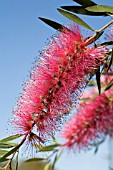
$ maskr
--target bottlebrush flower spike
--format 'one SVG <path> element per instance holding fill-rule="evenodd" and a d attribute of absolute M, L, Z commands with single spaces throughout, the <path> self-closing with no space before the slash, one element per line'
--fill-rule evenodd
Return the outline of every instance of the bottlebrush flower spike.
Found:
<path fill-rule="evenodd" d="M 66 139 L 66 141 L 64 145 L 64 147 L 72 148 L 75 150 L 74 151 L 82 149 L 90 148 L 92 145 L 101 141 L 109 134 L 112 136 L 113 136 L 113 92 L 112 93 L 113 89 L 112 87 L 111 89 L 96 97 L 95 98 L 94 100 L 90 101 L 84 105 L 78 110 L 77 114 L 74 115 L 70 121 L 66 124 L 61 133 L 61 136 Z"/>
<path fill-rule="evenodd" d="M 65 29 L 56 36 L 54 36 L 46 47 L 41 53 L 40 61 L 36 61 L 36 63 L 30 74 L 30 78 L 24 85 L 23 92 L 17 102 L 17 105 L 14 111 L 15 119 L 15 123 L 23 133 L 28 133 L 31 128 L 31 131 L 36 128 L 39 135 L 42 139 L 48 138 L 48 136 L 52 136 L 60 124 L 59 122 L 62 116 L 70 112 L 72 108 L 76 105 L 77 99 L 79 96 L 81 91 L 85 86 L 89 79 L 95 72 L 98 68 L 98 66 L 102 65 L 106 57 L 106 49 L 103 47 L 93 48 L 95 47 L 87 47 L 85 42 L 86 40 L 81 34 L 79 27 L 74 25 L 69 29 Z"/>

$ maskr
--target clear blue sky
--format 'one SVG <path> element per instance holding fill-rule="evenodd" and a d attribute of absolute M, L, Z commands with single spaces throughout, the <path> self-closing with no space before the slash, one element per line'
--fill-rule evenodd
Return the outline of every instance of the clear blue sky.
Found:
<path fill-rule="evenodd" d="M 10 126 L 7 122 L 13 117 L 12 110 L 15 105 L 17 99 L 22 89 L 22 84 L 29 74 L 29 71 L 32 66 L 32 62 L 34 62 L 34 58 L 39 55 L 38 51 L 42 49 L 45 45 L 45 42 L 47 42 L 47 38 L 50 38 L 56 31 L 39 20 L 38 16 L 46 17 L 54 20 L 64 24 L 70 21 L 62 16 L 57 12 L 56 8 L 62 5 L 71 5 L 76 3 L 70 0 L 9 0 L 0 0 L 0 138 L 5 137 L 12 133 L 13 129 L 7 130 L 8 126 Z M 106 154 L 108 153 L 107 146 L 106 142 L 100 149 L 96 156 L 94 156 L 93 150 L 89 152 L 77 154 L 71 154 L 65 153 L 57 165 L 58 170 L 90 170 L 107 170 L 107 163 Z M 96 17 L 85 17 L 81 16 L 91 26 L 97 30 L 111 19 L 104 18 L 98 17 L 98 21 Z M 107 5 L 113 5 L 113 1 L 109 0 L 96 0 L 95 2 L 102 4 L 103 3 Z"/>

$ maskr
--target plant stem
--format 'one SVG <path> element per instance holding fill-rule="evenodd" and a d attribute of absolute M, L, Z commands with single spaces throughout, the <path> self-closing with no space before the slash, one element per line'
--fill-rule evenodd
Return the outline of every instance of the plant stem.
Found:
<path fill-rule="evenodd" d="M 3 170 L 7 170 L 7 169 L 12 161 L 12 160 L 20 147 L 25 141 L 29 133 L 27 133 L 22 140 L 18 146 L 18 149 L 14 152 L 9 160 L 6 165 L 2 168 L 0 169 Z"/>
<path fill-rule="evenodd" d="M 99 34 L 100 36 L 100 33 L 106 29 L 106 28 L 112 24 L 113 24 L 113 20 L 111 21 L 104 26 L 100 29 L 98 30 L 96 30 L 96 34 L 95 34 L 88 39 L 87 39 L 85 43 L 87 44 L 85 45 L 88 45 L 95 41 L 97 38 Z"/>

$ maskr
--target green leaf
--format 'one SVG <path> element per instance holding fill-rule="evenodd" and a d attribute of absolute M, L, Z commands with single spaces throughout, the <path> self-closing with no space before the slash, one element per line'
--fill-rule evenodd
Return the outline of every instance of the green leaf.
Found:
<path fill-rule="evenodd" d="M 52 165 L 52 169 L 54 170 L 55 165 L 61 156 L 62 155 L 62 151 L 58 154 L 56 154 Z"/>
<path fill-rule="evenodd" d="M 16 144 L 15 143 L 5 142 L 0 141 L 0 148 L 11 148 L 15 146 Z"/>
<path fill-rule="evenodd" d="M 80 98 L 80 100 L 85 102 L 91 100 L 88 98 Z"/>
<path fill-rule="evenodd" d="M 37 17 L 48 25 L 59 31 L 63 31 L 61 30 L 65 27 L 64 26 L 56 22 L 45 18 L 39 17 Z"/>
<path fill-rule="evenodd" d="M 104 91 L 106 91 L 110 89 L 113 85 L 113 83 L 110 84 L 106 87 Z"/>
<path fill-rule="evenodd" d="M 57 144 L 58 144 L 58 143 L 55 137 L 53 136 L 52 138 L 54 143 Z"/>
<path fill-rule="evenodd" d="M 6 158 L 2 159 L 0 157 L 0 163 L 8 161 L 9 159 Z"/>
<path fill-rule="evenodd" d="M 44 161 L 46 159 L 42 158 L 32 158 L 25 161 L 26 162 L 31 162 L 40 161 Z"/>
<path fill-rule="evenodd" d="M 17 152 L 15 164 L 16 165 L 15 169 L 18 170 L 18 158 L 19 152 Z"/>
<path fill-rule="evenodd" d="M 44 170 L 48 170 L 52 167 L 51 166 L 50 162 L 49 162 L 45 165 Z"/>
<path fill-rule="evenodd" d="M 101 46 L 106 45 L 104 46 L 113 45 L 113 41 L 107 41 L 109 42 L 104 42 L 100 44 L 97 44 L 97 46 Z"/>
<path fill-rule="evenodd" d="M 66 17 L 74 22 L 75 22 L 80 25 L 90 30 L 94 31 L 90 26 L 77 16 L 73 14 L 68 12 L 61 9 L 57 9 L 60 13 Z"/>
<path fill-rule="evenodd" d="M 57 156 L 57 162 L 61 156 L 63 152 L 62 150 Z"/>
<path fill-rule="evenodd" d="M 4 170 L 1 166 L 0 169 L 0 170 Z"/>
<path fill-rule="evenodd" d="M 0 157 L 2 157 L 9 151 L 7 150 L 1 150 L 0 148 Z"/>
<path fill-rule="evenodd" d="M 57 161 L 57 155 L 56 153 L 52 166 L 52 170 L 54 170 L 55 165 Z"/>
<path fill-rule="evenodd" d="M 107 16 L 109 15 L 105 12 L 101 13 L 103 12 L 92 12 L 85 9 L 85 7 L 81 6 L 61 6 L 61 8 L 72 12 L 74 13 L 86 15 L 95 16 Z"/>
<path fill-rule="evenodd" d="M 5 142 L 9 141 L 14 140 L 22 136 L 22 134 L 15 134 L 17 135 L 13 135 L 8 137 L 1 140 L 0 141 L 1 142 Z"/>
<path fill-rule="evenodd" d="M 55 144 L 51 145 L 43 147 L 40 148 L 39 152 L 42 152 L 53 151 L 55 148 L 60 146 L 60 144 Z"/>
<path fill-rule="evenodd" d="M 72 0 L 74 1 L 81 5 L 85 7 L 96 5 L 96 3 L 90 0 Z"/>
<path fill-rule="evenodd" d="M 101 89 L 100 76 L 100 66 L 98 70 L 96 73 L 96 80 L 98 88 L 99 94 L 101 94 Z"/>
<path fill-rule="evenodd" d="M 21 143 L 6 153 L 2 158 L 2 159 L 6 158 L 18 150 L 19 148 L 23 143 Z"/>
<path fill-rule="evenodd" d="M 113 7 L 112 6 L 100 5 L 93 5 L 95 6 L 91 6 L 86 8 L 88 11 L 97 12 L 107 12 L 113 14 Z"/>
<path fill-rule="evenodd" d="M 96 82 L 92 80 L 90 80 L 88 84 L 88 86 L 96 86 Z"/>

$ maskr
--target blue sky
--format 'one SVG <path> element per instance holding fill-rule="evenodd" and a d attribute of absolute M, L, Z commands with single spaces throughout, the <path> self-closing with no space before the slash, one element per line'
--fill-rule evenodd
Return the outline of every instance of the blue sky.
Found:
<path fill-rule="evenodd" d="M 39 20 L 38 17 L 39 16 L 45 17 L 59 22 L 63 24 L 70 22 L 70 21 L 59 14 L 56 9 L 62 5 L 72 5 L 77 3 L 70 0 L 46 0 L 48 1 L 42 0 L 0 0 L 0 81 L 0 138 L 5 137 L 12 133 L 14 129 L 7 130 L 10 126 L 7 122 L 13 117 L 12 110 L 15 105 L 17 99 L 22 89 L 22 85 L 25 80 L 29 74 L 29 71 L 32 66 L 35 59 L 39 54 L 39 50 L 43 49 L 46 41 L 47 43 L 47 38 L 50 38 L 56 31 Z M 76 170 L 74 169 L 80 170 L 84 169 L 91 170 L 101 170 L 99 169 L 106 170 L 107 168 L 107 161 L 106 156 L 108 152 L 107 145 L 107 141 L 100 149 L 95 157 L 93 151 L 77 154 L 72 154 L 65 153 L 57 165 L 58 170 Z M 111 19 L 109 18 L 104 18 L 98 17 L 98 21 L 96 17 L 85 17 L 81 15 L 82 18 L 91 26 L 95 29 L 99 29 L 106 23 Z M 102 4 L 102 3 L 108 5 L 113 5 L 113 1 L 109 0 L 96 0 L 95 2 Z"/>

